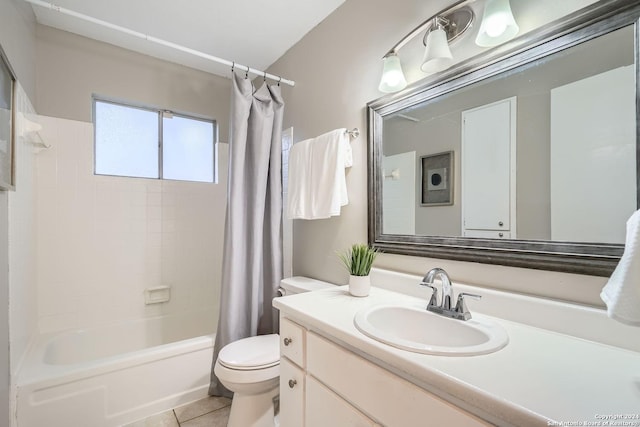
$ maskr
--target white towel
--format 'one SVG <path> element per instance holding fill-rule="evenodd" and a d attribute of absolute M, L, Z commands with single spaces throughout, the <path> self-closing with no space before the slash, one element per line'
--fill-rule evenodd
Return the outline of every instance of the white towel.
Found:
<path fill-rule="evenodd" d="M 631 216 L 627 222 L 626 242 L 624 251 L 620 261 L 609 280 L 603 289 L 600 296 L 607 306 L 609 317 L 630 325 L 640 326 L 640 209 Z"/>
<path fill-rule="evenodd" d="M 340 215 L 341 207 L 348 204 L 348 198 L 345 174 L 345 168 L 352 166 L 352 154 L 348 135 L 345 128 L 332 131 L 312 139 L 305 140 L 293 145 L 289 154 L 288 197 L 287 213 L 290 219 L 322 219 Z"/>

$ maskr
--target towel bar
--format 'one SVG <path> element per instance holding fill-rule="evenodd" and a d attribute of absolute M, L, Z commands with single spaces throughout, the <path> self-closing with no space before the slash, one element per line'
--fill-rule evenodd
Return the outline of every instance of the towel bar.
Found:
<path fill-rule="evenodd" d="M 358 138 L 360 134 L 360 132 L 358 128 L 354 128 L 353 130 L 346 130 L 345 133 L 349 134 L 351 138 Z"/>

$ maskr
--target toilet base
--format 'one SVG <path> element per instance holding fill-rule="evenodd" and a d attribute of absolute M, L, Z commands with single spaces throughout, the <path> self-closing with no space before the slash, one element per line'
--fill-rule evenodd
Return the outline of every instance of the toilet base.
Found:
<path fill-rule="evenodd" d="M 229 417 L 227 427 L 275 427 L 275 418 L 273 400 L 279 393 L 279 389 L 277 387 L 260 394 L 246 394 L 234 393 Z"/>

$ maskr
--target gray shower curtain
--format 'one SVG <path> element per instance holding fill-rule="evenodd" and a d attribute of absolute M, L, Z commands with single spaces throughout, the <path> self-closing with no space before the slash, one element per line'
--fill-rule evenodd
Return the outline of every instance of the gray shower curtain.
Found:
<path fill-rule="evenodd" d="M 214 351 L 209 395 L 230 397 L 231 393 L 218 380 L 212 370 L 219 352 L 226 344 L 246 337 L 277 332 L 278 326 L 277 312 L 272 308 L 272 300 L 275 296 L 282 276 L 282 192 L 281 169 L 281 134 L 284 104 L 279 86 L 268 86 L 266 80 L 256 92 L 250 80 L 234 74 L 232 78 L 228 187 L 219 319 Z"/>

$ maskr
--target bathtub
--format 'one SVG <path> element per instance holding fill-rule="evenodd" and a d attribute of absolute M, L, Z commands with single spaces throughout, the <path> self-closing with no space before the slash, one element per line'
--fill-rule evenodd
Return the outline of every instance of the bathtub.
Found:
<path fill-rule="evenodd" d="M 107 427 L 123 425 L 204 397 L 207 393 L 215 335 L 211 331 L 215 323 L 210 313 L 202 312 L 179 316 L 165 316 L 119 323 L 94 329 L 67 331 L 62 333 L 42 335 L 33 344 L 18 375 L 17 404 L 17 427 L 65 427 L 74 426 Z"/>

